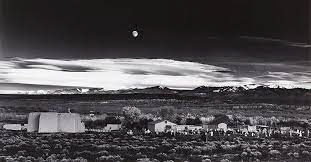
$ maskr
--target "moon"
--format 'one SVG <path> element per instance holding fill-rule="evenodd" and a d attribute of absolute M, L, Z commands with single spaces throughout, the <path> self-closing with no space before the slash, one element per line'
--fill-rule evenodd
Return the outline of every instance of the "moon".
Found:
<path fill-rule="evenodd" d="M 132 32 L 132 36 L 136 38 L 137 37 L 139 33 L 135 30 L 133 31 Z"/>

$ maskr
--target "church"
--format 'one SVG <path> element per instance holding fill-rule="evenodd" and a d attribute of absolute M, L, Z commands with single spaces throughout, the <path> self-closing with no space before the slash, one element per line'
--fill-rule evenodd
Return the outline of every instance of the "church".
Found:
<path fill-rule="evenodd" d="M 85 132 L 85 127 L 83 123 L 81 122 L 81 118 L 79 114 L 75 113 L 66 113 L 46 112 L 34 112 L 29 114 L 28 119 L 27 132 L 49 133 L 55 133 L 59 132 L 68 133 L 78 133 Z"/>

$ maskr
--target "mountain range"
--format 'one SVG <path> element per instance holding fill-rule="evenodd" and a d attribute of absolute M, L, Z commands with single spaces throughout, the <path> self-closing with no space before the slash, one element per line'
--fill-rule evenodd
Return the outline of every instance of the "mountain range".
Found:
<path fill-rule="evenodd" d="M 138 88 L 119 90 L 105 90 L 102 88 L 78 88 L 55 90 L 50 90 L 46 91 L 42 90 L 31 92 L 8 95 L 0 95 L 0 98 L 7 98 L 32 99 L 56 99 L 77 100 L 138 100 L 161 99 L 168 100 L 166 99 L 181 100 L 191 100 L 195 101 L 199 100 L 210 103 L 225 103 L 229 104 L 234 103 L 238 104 L 239 103 L 245 104 L 262 103 L 297 105 L 311 105 L 311 89 L 295 88 L 289 89 L 278 87 L 274 87 L 249 85 L 235 87 L 231 86 L 223 87 L 211 87 L 203 86 L 190 90 L 171 89 L 171 88 L 159 86 L 144 88 Z"/>
<path fill-rule="evenodd" d="M 257 88 L 259 86 L 253 85 L 243 85 L 245 86 L 240 86 L 236 87 L 232 86 L 220 87 L 213 87 L 201 86 L 196 88 L 192 90 L 186 90 L 172 89 L 167 87 L 159 86 L 150 87 L 144 88 L 133 88 L 129 89 L 113 90 L 106 90 L 103 88 L 71 88 L 67 89 L 47 90 L 28 91 L 22 92 L 17 93 L 19 94 L 40 95 L 47 95 L 51 94 L 55 95 L 60 94 L 58 95 L 65 94 L 133 94 L 137 93 L 144 94 L 177 94 L 198 93 L 214 93 L 231 92 L 235 92 L 244 91 Z"/>
<path fill-rule="evenodd" d="M 122 89 L 120 90 L 106 90 L 103 88 L 73 88 L 69 89 L 47 90 L 29 91 L 22 93 L 22 92 L 18 94 L 39 95 L 55 95 L 76 94 L 116 94 L 114 95 L 121 94 L 171 94 L 185 96 L 206 96 L 212 94 L 224 94 L 255 93 L 261 93 L 268 94 L 281 95 L 281 93 L 288 94 L 300 94 L 310 95 L 311 89 L 295 88 L 290 89 L 279 87 L 260 86 L 256 85 L 245 85 L 241 86 L 235 86 L 215 87 L 201 86 L 191 90 L 187 90 L 173 89 L 167 87 L 159 86 L 143 88 Z"/>

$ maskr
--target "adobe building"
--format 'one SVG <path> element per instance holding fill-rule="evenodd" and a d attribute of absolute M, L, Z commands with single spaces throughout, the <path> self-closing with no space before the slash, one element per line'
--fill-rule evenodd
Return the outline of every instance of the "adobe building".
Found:
<path fill-rule="evenodd" d="M 177 124 L 171 122 L 166 120 L 162 121 L 155 121 L 148 123 L 148 129 L 152 132 L 164 132 L 171 131 L 173 130 L 173 126 L 174 128 Z"/>
<path fill-rule="evenodd" d="M 225 133 L 228 129 L 228 127 L 226 123 L 220 123 L 217 125 L 219 130 L 223 130 Z"/>
<path fill-rule="evenodd" d="M 34 132 L 39 130 L 39 122 L 40 112 L 32 112 L 34 113 L 29 113 L 28 119 L 27 132 Z"/>
<path fill-rule="evenodd" d="M 49 133 L 63 132 L 66 133 L 74 133 L 85 132 L 85 127 L 83 123 L 81 121 L 80 115 L 76 113 L 65 113 L 45 112 L 33 112 L 35 113 L 30 113 L 28 119 L 27 132 Z"/>
<path fill-rule="evenodd" d="M 17 131 L 26 130 L 26 128 L 27 124 L 4 124 L 3 127 L 3 129 Z"/>
<path fill-rule="evenodd" d="M 221 130 L 225 132 L 228 130 L 228 127 L 226 123 L 217 123 L 215 124 L 205 125 L 202 127 L 206 130 Z"/>
<path fill-rule="evenodd" d="M 108 132 L 113 131 L 117 131 L 121 129 L 122 125 L 120 124 L 107 124 L 106 128 L 105 126 L 104 129 L 104 130 Z"/>
<path fill-rule="evenodd" d="M 177 125 L 173 127 L 174 131 L 178 132 L 189 131 L 198 131 L 203 130 L 203 126 L 201 125 L 202 126 L 190 125 Z"/>

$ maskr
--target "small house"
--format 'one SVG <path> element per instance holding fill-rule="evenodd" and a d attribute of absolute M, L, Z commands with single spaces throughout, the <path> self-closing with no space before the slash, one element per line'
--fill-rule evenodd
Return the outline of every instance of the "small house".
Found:
<path fill-rule="evenodd" d="M 9 130 L 17 130 L 15 131 L 20 130 L 25 130 L 25 129 L 27 125 L 28 124 L 4 124 L 3 127 L 4 129 Z"/>
<path fill-rule="evenodd" d="M 257 132 L 257 127 L 255 126 L 248 125 L 247 128 L 248 132 Z"/>
<path fill-rule="evenodd" d="M 203 126 L 188 125 L 177 125 L 173 127 L 173 130 L 177 132 L 190 131 L 199 131 L 203 129 Z"/>
<path fill-rule="evenodd" d="M 290 127 L 280 127 L 280 130 L 281 134 L 289 134 L 291 129 Z"/>
<path fill-rule="evenodd" d="M 252 133 L 260 132 L 258 133 L 266 132 L 267 132 L 267 131 L 269 127 L 264 125 L 249 125 L 247 126 L 248 132 L 254 132 Z"/>
<path fill-rule="evenodd" d="M 219 124 L 215 124 L 203 125 L 202 128 L 204 128 L 206 130 L 218 130 L 227 131 L 228 129 L 228 127 L 226 123 L 217 123 Z"/>
<path fill-rule="evenodd" d="M 268 131 L 269 127 L 265 125 L 256 125 L 256 128 L 258 132 L 262 133 L 266 133 Z"/>
<path fill-rule="evenodd" d="M 243 135 L 243 133 L 248 134 L 248 126 L 244 125 L 240 125 L 242 126 L 238 126 L 239 133 L 240 131 Z"/>
<path fill-rule="evenodd" d="M 222 130 L 226 132 L 228 129 L 228 127 L 226 123 L 219 123 L 217 126 L 219 130 Z"/>
<path fill-rule="evenodd" d="M 116 131 L 121 129 L 121 124 L 106 124 L 108 125 L 104 128 L 106 132 L 107 131 L 109 132 L 112 131 Z"/>
<path fill-rule="evenodd" d="M 173 126 L 174 128 L 177 124 L 171 122 L 167 120 L 158 120 L 160 121 L 155 121 L 148 123 L 148 129 L 152 132 L 164 132 L 173 131 Z"/>

